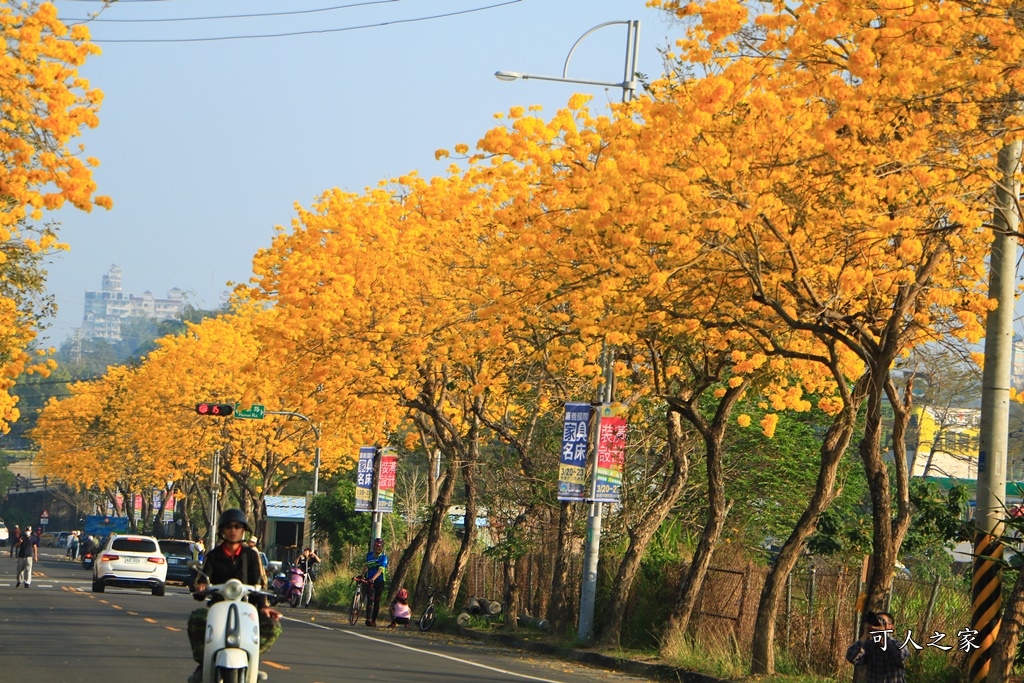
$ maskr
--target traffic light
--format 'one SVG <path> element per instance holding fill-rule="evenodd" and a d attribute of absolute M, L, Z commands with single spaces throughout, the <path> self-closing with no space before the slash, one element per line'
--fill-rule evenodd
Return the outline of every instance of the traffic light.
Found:
<path fill-rule="evenodd" d="M 234 408 L 232 404 L 203 403 L 196 404 L 196 412 L 201 415 L 223 417 L 227 417 L 232 415 Z"/>

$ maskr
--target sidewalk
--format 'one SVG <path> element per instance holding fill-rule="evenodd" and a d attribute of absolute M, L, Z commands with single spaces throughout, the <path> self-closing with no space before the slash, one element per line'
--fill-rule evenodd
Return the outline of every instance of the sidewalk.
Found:
<path fill-rule="evenodd" d="M 457 636 L 511 649 L 521 650 L 604 669 L 657 680 L 671 680 L 683 683 L 728 683 L 722 679 L 689 671 L 665 664 L 640 661 L 606 655 L 590 650 L 560 647 L 544 642 L 533 641 L 508 633 L 490 633 L 458 627 L 454 630 L 438 631 L 437 627 L 429 633 L 435 635 Z M 299 613 L 306 612 L 319 621 L 342 624 L 347 624 L 347 611 L 339 606 L 295 610 Z M 401 631 L 415 637 L 431 637 L 422 633 L 414 625 Z M 364 629 L 361 623 L 353 628 Z"/>

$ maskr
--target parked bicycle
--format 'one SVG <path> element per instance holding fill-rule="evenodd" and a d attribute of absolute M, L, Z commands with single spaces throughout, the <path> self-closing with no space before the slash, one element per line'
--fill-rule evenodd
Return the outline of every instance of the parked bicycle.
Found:
<path fill-rule="evenodd" d="M 437 615 L 435 605 L 435 600 L 443 601 L 447 599 L 445 595 L 432 587 L 428 586 L 428 602 L 419 619 L 419 627 L 421 631 L 427 631 L 433 626 L 436 621 Z"/>
<path fill-rule="evenodd" d="M 356 583 L 356 589 L 354 594 L 349 616 L 349 623 L 354 626 L 359 620 L 360 614 L 365 606 L 367 610 L 367 618 L 369 618 L 369 611 L 373 598 L 373 583 L 361 576 L 357 576 L 353 578 Z"/>

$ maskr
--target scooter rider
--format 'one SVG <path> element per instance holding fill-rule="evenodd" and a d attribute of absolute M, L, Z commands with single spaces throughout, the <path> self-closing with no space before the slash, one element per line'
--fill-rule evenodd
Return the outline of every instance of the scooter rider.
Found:
<path fill-rule="evenodd" d="M 233 578 L 247 585 L 259 584 L 262 570 L 261 560 L 257 552 L 243 543 L 243 536 L 250 528 L 245 515 L 241 510 L 235 508 L 226 510 L 220 515 L 217 528 L 222 543 L 208 552 L 196 582 L 196 591 L 200 592 L 207 588 L 208 583 L 221 584 Z M 264 653 L 281 634 L 280 613 L 268 606 L 265 596 L 254 592 L 247 598 L 258 610 L 260 617 L 260 652 Z M 188 622 L 188 633 L 195 661 L 200 663 L 189 679 L 189 683 L 202 683 L 202 664 L 208 609 L 204 607 L 192 612 Z M 215 594 L 211 599 L 211 603 L 220 600 Z M 201 601 L 202 595 L 195 598 Z"/>

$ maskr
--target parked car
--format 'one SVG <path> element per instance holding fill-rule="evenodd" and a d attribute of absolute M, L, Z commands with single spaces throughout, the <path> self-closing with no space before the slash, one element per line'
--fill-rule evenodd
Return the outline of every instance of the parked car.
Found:
<path fill-rule="evenodd" d="M 161 552 L 165 555 L 167 564 L 166 581 L 173 582 L 179 582 L 191 589 L 195 575 L 195 571 L 188 564 L 197 559 L 196 545 L 190 541 L 178 539 L 162 539 L 158 541 Z"/>
<path fill-rule="evenodd" d="M 93 566 L 93 592 L 103 592 L 107 586 L 135 587 L 148 587 L 154 596 L 164 596 L 168 565 L 156 539 L 149 536 L 112 534 L 96 557 Z"/>
<path fill-rule="evenodd" d="M 73 534 L 73 532 L 69 531 L 62 531 L 57 533 L 54 543 L 54 547 L 63 548 L 67 548 L 68 541 Z"/>
<path fill-rule="evenodd" d="M 56 541 L 56 537 L 59 532 L 54 532 L 46 531 L 40 534 L 39 541 L 39 545 L 43 547 L 53 547 Z"/>
<path fill-rule="evenodd" d="M 9 533 L 5 523 L 1 518 L 0 521 L 0 546 L 7 546 L 9 539 Z"/>

